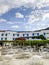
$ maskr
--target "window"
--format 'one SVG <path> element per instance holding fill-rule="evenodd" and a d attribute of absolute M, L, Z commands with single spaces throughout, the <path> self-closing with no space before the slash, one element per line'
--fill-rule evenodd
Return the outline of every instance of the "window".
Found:
<path fill-rule="evenodd" d="M 3 32 L 1 35 L 2 36 L 4 36 Z"/>
<path fill-rule="evenodd" d="M 39 36 L 39 33 L 37 33 L 37 36 Z"/>
<path fill-rule="evenodd" d="M 4 35 L 7 36 L 7 33 Z"/>
<path fill-rule="evenodd" d="M 26 38 L 29 39 L 29 37 Z"/>
<path fill-rule="evenodd" d="M 15 36 L 15 34 L 12 35 Z"/>
<path fill-rule="evenodd" d="M 25 36 L 25 34 L 22 35 Z"/>
<path fill-rule="evenodd" d="M 19 34 L 16 35 L 19 36 Z"/>
<path fill-rule="evenodd" d="M 44 34 L 45 35 L 46 35 L 45 31 Z"/>
<path fill-rule="evenodd" d="M 3 38 L 0 39 L 3 40 Z"/>
<path fill-rule="evenodd" d="M 7 38 L 4 39 L 7 40 Z"/>
<path fill-rule="evenodd" d="M 34 32 L 32 35 L 34 36 Z"/>
<path fill-rule="evenodd" d="M 29 34 L 26 35 L 29 36 Z"/>
<path fill-rule="evenodd" d="M 34 37 L 31 38 L 34 39 Z"/>
<path fill-rule="evenodd" d="M 15 40 L 15 38 L 12 39 Z"/>

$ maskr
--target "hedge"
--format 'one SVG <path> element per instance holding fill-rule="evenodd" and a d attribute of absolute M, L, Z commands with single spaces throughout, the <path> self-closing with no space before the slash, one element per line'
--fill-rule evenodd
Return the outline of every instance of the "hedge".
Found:
<path fill-rule="evenodd" d="M 33 45 L 37 46 L 41 46 L 39 45 L 46 46 L 48 43 L 49 45 L 49 40 L 24 40 L 26 41 L 16 40 L 18 41 L 14 40 L 16 41 L 0 41 L 0 43 L 2 43 L 7 42 L 5 43 L 9 42 L 7 43 L 12 43 L 16 45 L 20 45 L 24 46 L 22 45 L 27 46 L 35 46 Z"/>

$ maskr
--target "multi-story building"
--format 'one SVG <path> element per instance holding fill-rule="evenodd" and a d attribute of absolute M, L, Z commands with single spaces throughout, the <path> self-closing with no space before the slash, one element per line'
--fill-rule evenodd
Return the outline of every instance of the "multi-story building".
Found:
<path fill-rule="evenodd" d="M 0 40 L 15 40 L 17 38 L 21 37 L 25 37 L 27 41 L 28 40 L 34 40 L 34 38 L 32 37 L 42 35 L 48 40 L 49 40 L 49 28 L 47 28 L 45 29 L 33 31 L 8 31 L 10 30 L 6 31 L 8 30 L 4 31 L 0 31 Z"/>

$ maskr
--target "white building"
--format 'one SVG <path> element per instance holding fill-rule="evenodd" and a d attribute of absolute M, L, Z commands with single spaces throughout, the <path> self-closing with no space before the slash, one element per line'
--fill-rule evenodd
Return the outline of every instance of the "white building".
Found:
<path fill-rule="evenodd" d="M 49 29 L 48 28 L 46 29 L 33 31 L 16 31 L 18 32 L 14 31 L 8 31 L 10 30 L 6 31 L 0 31 L 0 40 L 14 40 L 15 38 L 24 37 L 28 40 L 35 40 L 31 37 L 36 36 L 43 35 L 48 41 L 49 39 Z"/>

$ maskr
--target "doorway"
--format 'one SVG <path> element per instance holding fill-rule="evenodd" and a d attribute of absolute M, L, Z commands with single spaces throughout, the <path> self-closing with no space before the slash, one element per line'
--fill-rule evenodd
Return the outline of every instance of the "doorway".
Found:
<path fill-rule="evenodd" d="M 0 46 L 3 46 L 3 44 L 4 43 L 0 42 Z"/>

